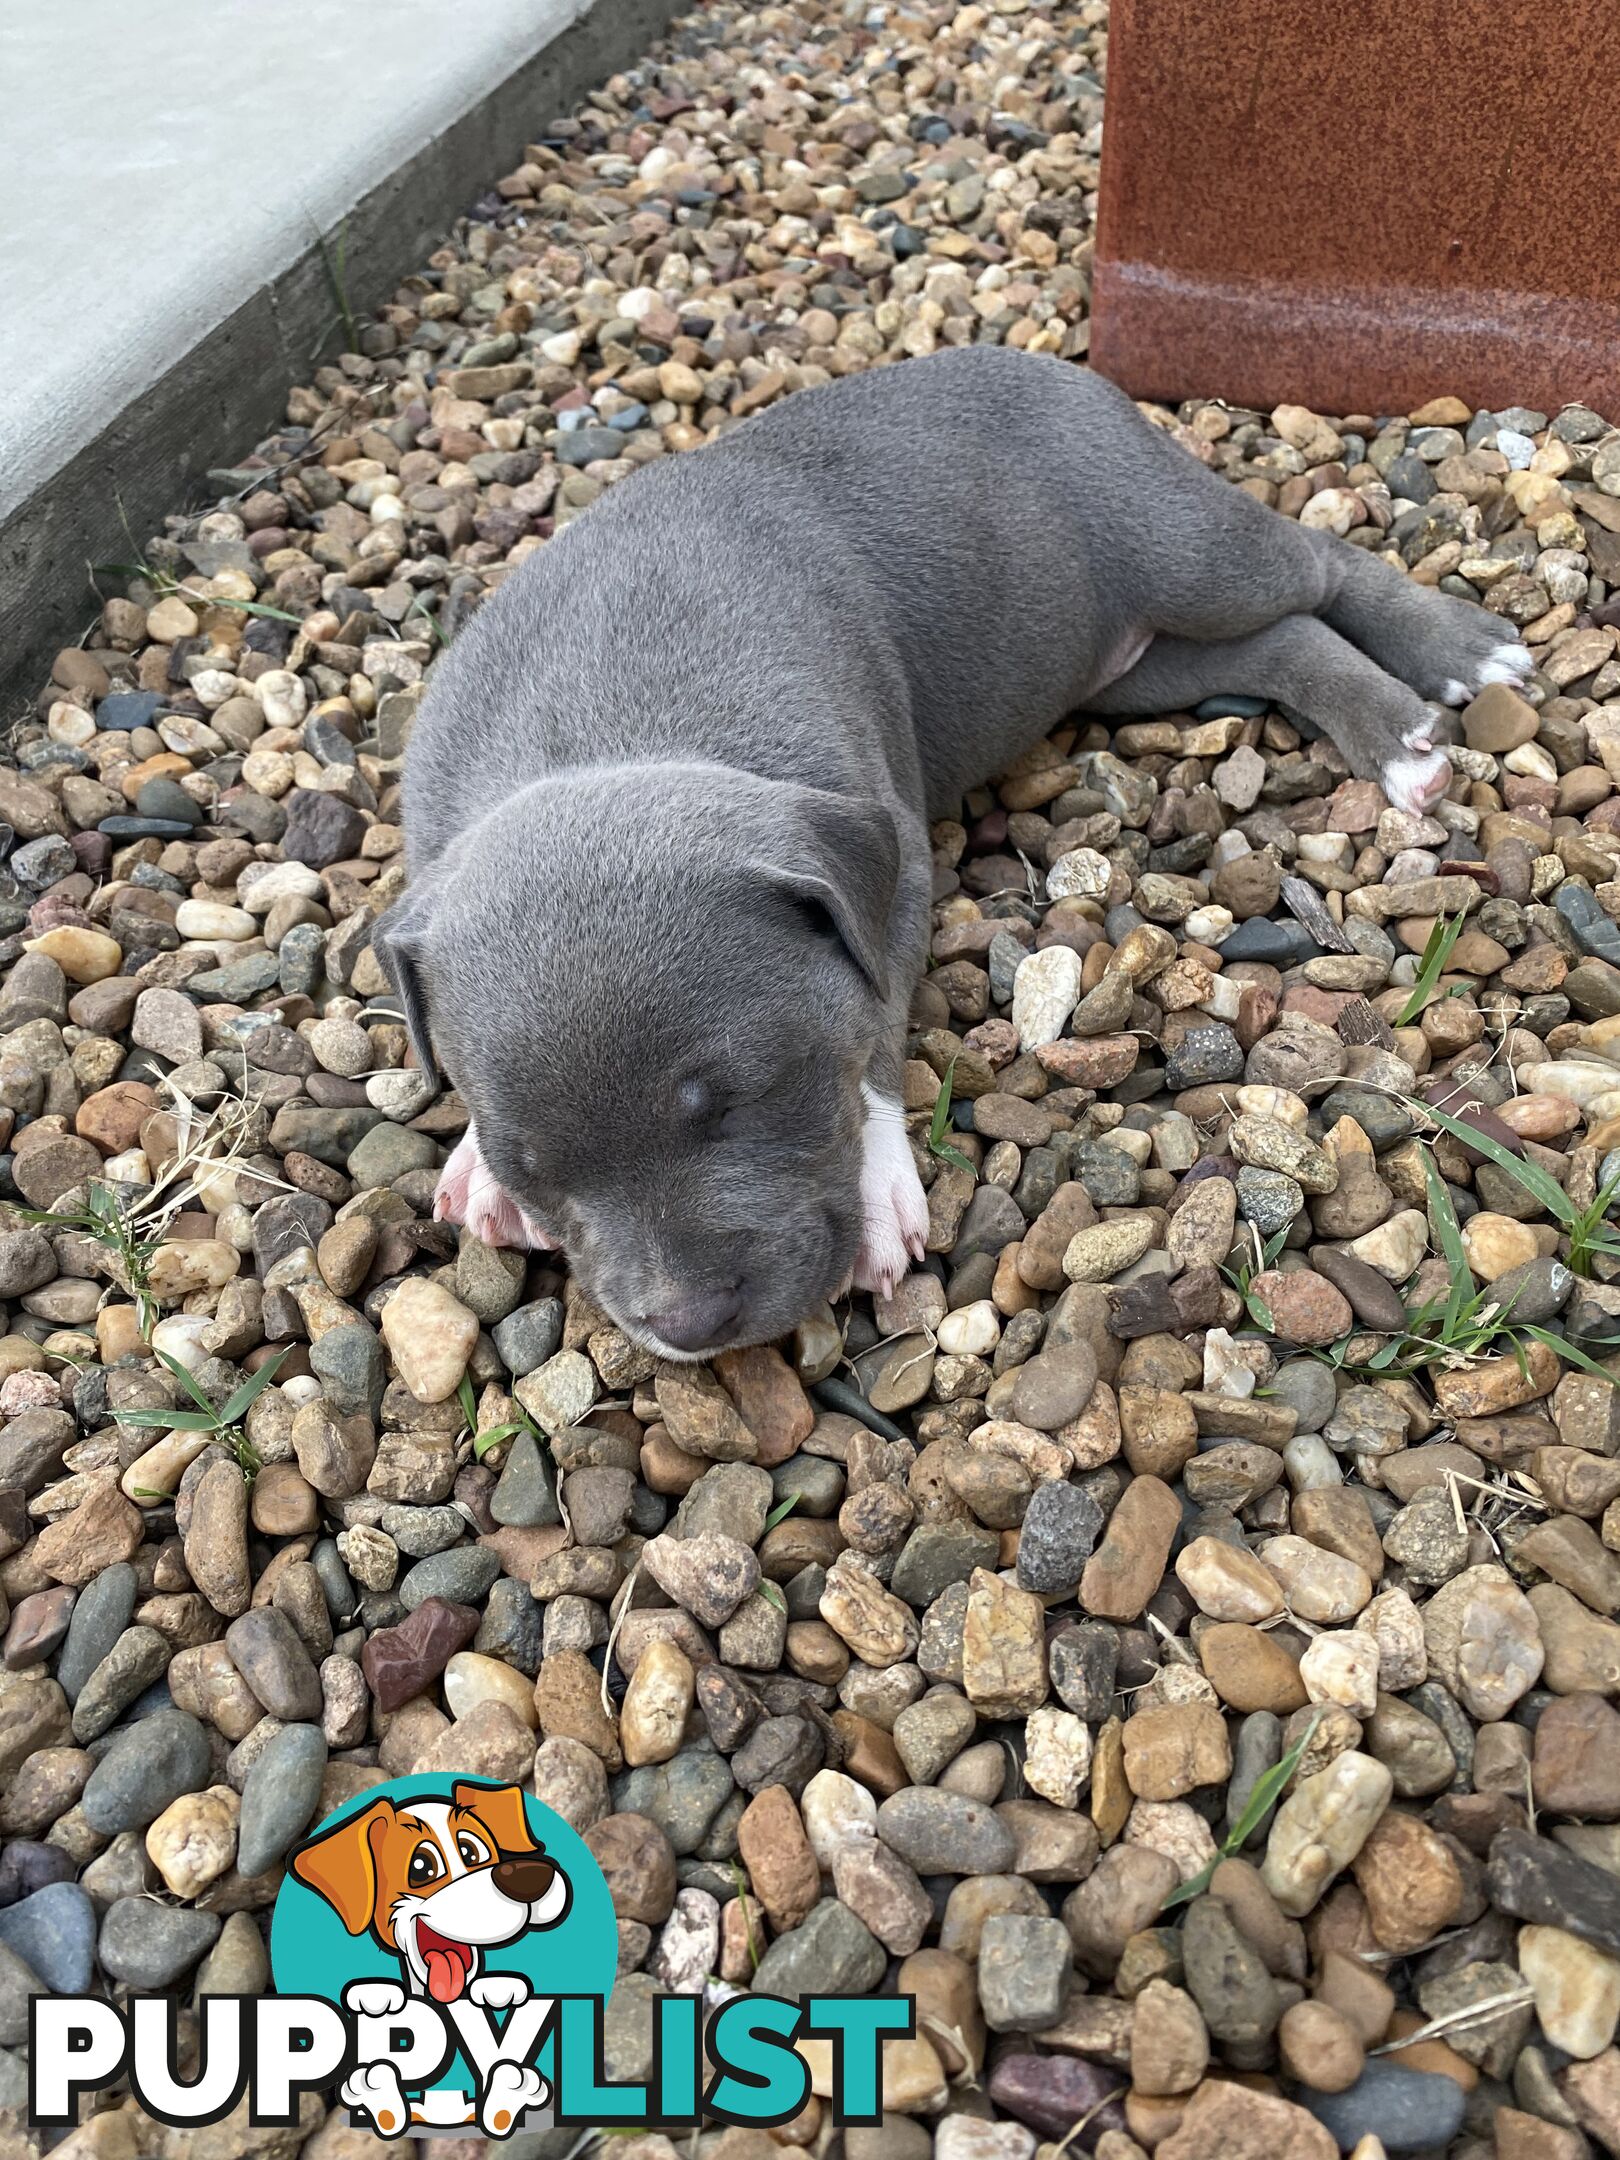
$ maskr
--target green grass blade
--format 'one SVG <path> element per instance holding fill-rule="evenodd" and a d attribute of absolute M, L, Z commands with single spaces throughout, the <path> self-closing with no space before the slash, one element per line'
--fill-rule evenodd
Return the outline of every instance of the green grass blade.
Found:
<path fill-rule="evenodd" d="M 1318 1712 L 1310 1720 L 1300 1737 L 1278 1762 L 1257 1780 L 1241 1817 L 1225 1842 L 1225 1851 L 1229 1857 L 1240 1852 L 1259 1823 L 1277 1800 L 1297 1769 L 1313 1738 L 1322 1714 Z"/>
<path fill-rule="evenodd" d="M 1302 1760 L 1320 1720 L 1320 1710 L 1312 1718 L 1298 1740 L 1256 1783 L 1241 1817 L 1222 1843 L 1220 1858 L 1237 1857 L 1252 1833 L 1275 1803 Z M 1218 1861 L 1212 1861 L 1194 1877 L 1171 1892 L 1160 1909 L 1166 1911 L 1195 1898 L 1206 1890 Z"/>
<path fill-rule="evenodd" d="M 497 1425 L 474 1436 L 474 1458 L 481 1461 L 488 1452 L 503 1441 L 529 1429 L 523 1419 L 513 1419 Z"/>
<path fill-rule="evenodd" d="M 1426 943 L 1413 989 L 1394 1024 L 1404 1027 L 1416 1019 L 1435 996 L 1438 983 L 1462 930 L 1466 917 L 1462 911 L 1453 920 L 1437 919 Z"/>
<path fill-rule="evenodd" d="M 1526 1336 L 1551 1348 L 1561 1357 L 1593 1375 L 1608 1381 L 1613 1386 L 1620 1387 L 1620 1380 L 1604 1366 L 1566 1338 L 1557 1335 L 1541 1326 L 1525 1324 L 1522 1331 Z"/>
<path fill-rule="evenodd" d="M 1456 1331 L 1464 1303 L 1472 1293 L 1472 1278 L 1453 1202 L 1428 1148 L 1423 1148 L 1422 1160 L 1429 1205 L 1429 1216 L 1451 1274 L 1451 1286 L 1445 1310 L 1443 1333 L 1448 1342 Z"/>
<path fill-rule="evenodd" d="M 213 1432 L 218 1429 L 218 1421 L 212 1412 L 190 1411 L 174 1409 L 141 1408 L 114 1413 L 116 1423 L 141 1428 L 160 1428 L 166 1430 Z"/>
<path fill-rule="evenodd" d="M 1490 1135 L 1434 1105 L 1408 1097 L 1414 1110 L 1438 1123 L 1442 1129 L 1467 1146 L 1476 1149 L 1517 1181 L 1568 1229 L 1577 1225 L 1581 1214 L 1558 1181 L 1537 1164 L 1514 1153 Z"/>
<path fill-rule="evenodd" d="M 238 1421 L 271 1383 L 292 1347 L 289 1343 L 263 1363 L 245 1383 L 232 1394 L 219 1412 L 221 1424 L 233 1424 Z"/>
<path fill-rule="evenodd" d="M 767 1532 L 787 1517 L 801 1503 L 802 1495 L 798 1490 L 790 1493 L 768 1512 L 765 1525 Z"/>
<path fill-rule="evenodd" d="M 179 1381 L 186 1391 L 208 1416 L 211 1423 L 216 1424 L 226 1422 L 218 1410 L 187 1369 L 176 1359 L 167 1353 L 159 1351 L 157 1356 L 166 1369 Z"/>

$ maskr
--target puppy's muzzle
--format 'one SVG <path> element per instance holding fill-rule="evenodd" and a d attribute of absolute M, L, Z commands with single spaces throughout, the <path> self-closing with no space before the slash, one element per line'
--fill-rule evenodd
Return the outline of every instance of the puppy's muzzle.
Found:
<path fill-rule="evenodd" d="M 690 1292 L 662 1311 L 645 1315 L 641 1326 L 648 1335 L 678 1351 L 699 1352 L 718 1342 L 742 1311 L 741 1286 L 735 1284 Z"/>
<path fill-rule="evenodd" d="M 523 1904 L 535 1903 L 545 1896 L 553 1881 L 555 1872 L 552 1862 L 540 1855 L 515 1855 L 499 1858 L 492 1871 L 494 1884 L 501 1893 L 515 1902 Z"/>

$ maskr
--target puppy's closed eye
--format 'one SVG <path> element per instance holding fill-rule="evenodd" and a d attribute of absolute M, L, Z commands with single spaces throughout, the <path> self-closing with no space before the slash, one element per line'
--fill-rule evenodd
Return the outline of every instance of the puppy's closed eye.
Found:
<path fill-rule="evenodd" d="M 677 1114 L 682 1120 L 695 1126 L 710 1122 L 716 1114 L 716 1102 L 715 1091 L 703 1077 L 690 1076 L 677 1083 L 674 1092 L 674 1106 Z"/>

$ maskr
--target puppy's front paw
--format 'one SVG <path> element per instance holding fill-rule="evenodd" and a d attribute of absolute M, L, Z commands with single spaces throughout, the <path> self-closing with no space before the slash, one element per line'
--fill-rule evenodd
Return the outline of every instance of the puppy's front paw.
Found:
<path fill-rule="evenodd" d="M 480 2103 L 479 2121 L 487 2137 L 504 2138 L 516 2128 L 526 2110 L 541 2105 L 548 2096 L 549 2088 L 541 2074 L 532 2067 L 501 2061 L 492 2068 Z"/>
<path fill-rule="evenodd" d="M 1535 659 L 1528 647 L 1516 640 L 1502 640 L 1497 642 L 1460 677 L 1448 677 L 1440 693 L 1440 701 L 1448 705 L 1461 706 L 1468 703 L 1482 690 L 1492 684 L 1506 684 L 1517 687 L 1528 681 L 1535 668 Z"/>
<path fill-rule="evenodd" d="M 1444 796 L 1453 776 L 1453 768 L 1441 745 L 1450 725 L 1449 718 L 1431 707 L 1428 720 L 1411 728 L 1404 737 L 1401 751 L 1384 762 L 1379 773 L 1379 783 L 1391 806 L 1421 817 Z"/>
<path fill-rule="evenodd" d="M 352 2114 L 364 2114 L 380 2136 L 391 2139 L 403 2135 L 409 2125 L 409 2113 L 399 2077 L 392 2065 L 382 2062 L 359 2067 L 341 2084 L 340 2097 Z"/>
<path fill-rule="evenodd" d="M 344 1991 L 344 2003 L 356 2014 L 372 2017 L 385 2017 L 395 2015 L 405 2007 L 406 1995 L 402 1987 L 392 1981 L 358 1981 L 349 1984 Z"/>
<path fill-rule="evenodd" d="M 863 1228 L 853 1274 L 854 1287 L 891 1296 L 911 1263 L 924 1257 L 928 1227 L 928 1204 L 912 1156 L 899 1105 L 865 1088 L 867 1111 L 863 1132 L 863 1157 L 860 1190 Z"/>
<path fill-rule="evenodd" d="M 481 1976 L 470 1983 L 468 1992 L 473 2003 L 481 2008 L 500 2011 L 513 2008 L 529 1999 L 530 1991 L 527 1980 L 519 1974 L 492 1973 Z"/>
<path fill-rule="evenodd" d="M 519 1249 L 555 1250 L 558 1244 L 501 1186 L 482 1155 L 475 1126 L 471 1123 L 442 1170 L 435 1193 L 434 1214 L 437 1219 L 465 1225 L 482 1243 Z"/>

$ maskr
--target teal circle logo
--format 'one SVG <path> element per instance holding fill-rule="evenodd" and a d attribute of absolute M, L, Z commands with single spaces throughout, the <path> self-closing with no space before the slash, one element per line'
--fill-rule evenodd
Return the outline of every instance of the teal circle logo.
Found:
<path fill-rule="evenodd" d="M 345 2011 L 357 2029 L 356 2065 L 339 2090 L 354 2119 L 390 2138 L 427 2129 L 476 2129 L 504 2138 L 549 2100 L 552 2036 L 534 2046 L 557 1994 L 608 1996 L 617 1973 L 618 1933 L 610 1893 L 589 1847 L 559 1815 L 516 1785 L 475 1778 L 427 1775 L 397 1779 L 368 1789 L 331 1813 L 290 1856 L 272 1919 L 271 1964 L 277 1993 L 317 1997 Z"/>

